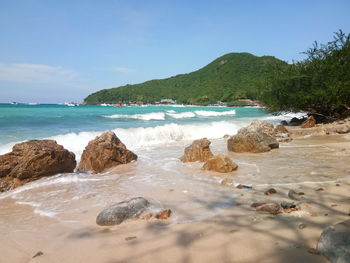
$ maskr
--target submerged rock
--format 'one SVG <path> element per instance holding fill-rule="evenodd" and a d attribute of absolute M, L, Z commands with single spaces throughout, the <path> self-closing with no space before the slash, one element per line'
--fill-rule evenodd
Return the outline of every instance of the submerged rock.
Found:
<path fill-rule="evenodd" d="M 22 143 L 17 144 L 13 147 L 12 152 L 0 156 L 0 192 L 10 190 L 24 184 L 25 183 L 39 179 L 46 176 L 51 176 L 60 173 L 73 172 L 76 166 L 75 155 L 53 140 L 32 140 Z"/>
<path fill-rule="evenodd" d="M 150 205 L 149 201 L 141 197 L 137 197 L 121 202 L 117 203 L 105 209 L 99 213 L 96 219 L 96 223 L 101 226 L 107 226 L 116 225 L 121 223 L 126 220 L 131 218 L 136 217 L 145 211 Z"/>
<path fill-rule="evenodd" d="M 83 171 L 89 171 L 93 173 L 99 173 L 103 172 L 108 169 L 116 166 L 121 164 L 125 164 L 137 159 L 137 155 L 131 151 L 127 149 L 125 145 L 121 142 L 114 132 L 109 130 L 104 132 L 101 136 L 97 136 L 95 139 L 90 141 L 86 147 L 82 155 L 78 170 Z"/>
<path fill-rule="evenodd" d="M 316 121 L 314 117 L 312 116 L 308 117 L 301 125 L 301 128 L 311 128 L 316 126 Z"/>
<path fill-rule="evenodd" d="M 215 172 L 226 173 L 231 172 L 237 169 L 238 167 L 238 165 L 232 161 L 229 157 L 221 155 L 216 155 L 212 157 L 203 165 L 203 169 L 206 170 L 217 171 Z"/>
<path fill-rule="evenodd" d="M 189 146 L 185 148 L 184 153 L 184 155 L 179 159 L 183 162 L 195 162 L 197 161 L 204 162 L 206 161 L 213 156 L 209 146 L 211 143 L 207 138 L 203 138 L 203 139 L 196 140 Z"/>
<path fill-rule="evenodd" d="M 341 263 L 346 263 L 350 262 L 350 220 L 346 220 L 346 221 L 336 224 L 326 228 L 322 233 L 320 237 L 318 242 L 317 249 L 321 254 L 327 258 L 332 262 Z"/>

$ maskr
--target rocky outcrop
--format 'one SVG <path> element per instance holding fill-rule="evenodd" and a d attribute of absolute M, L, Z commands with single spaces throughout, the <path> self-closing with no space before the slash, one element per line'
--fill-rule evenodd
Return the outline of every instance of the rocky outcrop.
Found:
<path fill-rule="evenodd" d="M 0 192 L 10 190 L 30 181 L 36 180 L 42 177 L 54 175 L 60 173 L 73 172 L 76 166 L 75 154 L 67 150 L 62 146 L 58 144 L 53 140 L 32 140 L 22 143 L 17 144 L 13 147 L 12 152 L 0 156 Z"/>
<path fill-rule="evenodd" d="M 150 205 L 149 201 L 141 197 L 137 197 L 121 202 L 117 203 L 105 209 L 99 213 L 96 219 L 96 223 L 101 226 L 106 226 L 117 225 L 128 219 L 136 217 L 145 211 Z"/>
<path fill-rule="evenodd" d="M 245 128 L 241 128 L 236 135 L 231 137 L 227 142 L 227 147 L 229 151 L 237 152 L 241 153 L 246 152 L 258 153 L 262 152 L 266 152 L 279 147 L 279 144 L 275 138 L 262 132 L 256 131 L 251 131 Z"/>
<path fill-rule="evenodd" d="M 125 164 L 137 159 L 137 155 L 131 151 L 127 149 L 125 145 L 120 141 L 113 131 L 105 131 L 101 136 L 97 136 L 94 140 L 90 141 L 83 152 L 79 166 L 77 170 L 84 171 L 89 171 L 93 173 L 99 173 L 103 172 L 108 169 L 121 164 Z"/>
<path fill-rule="evenodd" d="M 237 169 L 238 167 L 238 165 L 232 161 L 229 157 L 220 155 L 216 155 L 212 157 L 204 164 L 203 169 L 206 170 L 217 171 L 215 172 L 226 173 L 231 172 Z"/>
<path fill-rule="evenodd" d="M 346 220 L 346 221 L 336 224 L 325 229 L 322 233 L 319 239 L 317 247 L 318 252 L 319 252 L 327 258 L 332 262 L 341 263 L 345 263 L 350 262 L 350 220 Z"/>
<path fill-rule="evenodd" d="M 301 128 L 311 128 L 316 126 L 316 121 L 314 117 L 312 116 L 308 117 L 301 125 Z"/>
<path fill-rule="evenodd" d="M 203 139 L 196 140 L 189 146 L 185 148 L 184 153 L 184 155 L 179 159 L 183 162 L 193 162 L 197 161 L 204 162 L 206 161 L 213 156 L 209 146 L 211 143 L 207 138 L 203 138 Z"/>

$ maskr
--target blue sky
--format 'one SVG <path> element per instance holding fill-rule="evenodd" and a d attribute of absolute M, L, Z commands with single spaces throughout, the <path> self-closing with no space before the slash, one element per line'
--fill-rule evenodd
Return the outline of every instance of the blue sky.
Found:
<path fill-rule="evenodd" d="M 289 62 L 302 59 L 301 53 L 311 46 L 314 40 L 323 43 L 331 40 L 334 32 L 340 29 L 350 34 L 350 0 L 328 0 L 293 1 L 269 0 L 223 1 L 217 0 L 199 1 L 135 0 L 113 1 L 102 0 L 98 1 L 80 0 L 69 1 L 63 0 L 0 0 L 0 102 L 18 101 L 23 102 L 47 102 L 82 101 L 89 93 L 105 88 L 137 83 L 156 78 L 163 78 L 182 73 L 186 73 L 199 69 L 218 57 L 230 52 L 249 52 L 259 56 L 264 55 L 271 55 Z"/>

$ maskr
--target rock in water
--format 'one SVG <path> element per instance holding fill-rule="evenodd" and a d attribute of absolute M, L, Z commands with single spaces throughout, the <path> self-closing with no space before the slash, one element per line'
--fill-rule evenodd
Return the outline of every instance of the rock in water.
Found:
<path fill-rule="evenodd" d="M 97 136 L 94 140 L 90 141 L 83 152 L 79 166 L 77 170 L 84 171 L 90 171 L 93 173 L 100 173 L 105 171 L 105 170 L 121 164 L 125 164 L 137 159 L 137 155 L 131 151 L 127 149 L 125 145 L 121 142 L 114 132 L 110 130 L 103 132 L 101 136 Z"/>
<path fill-rule="evenodd" d="M 62 146 L 58 144 L 53 140 L 32 140 L 22 143 L 17 144 L 13 147 L 12 152 L 0 156 L 0 192 L 12 189 L 25 183 L 38 179 L 42 177 L 54 175 L 60 173 L 73 172 L 76 166 L 75 154 L 67 150 Z"/>
<path fill-rule="evenodd" d="M 276 139 L 269 135 L 260 131 L 253 131 L 246 128 L 243 128 L 238 131 L 237 135 L 231 137 L 227 142 L 227 147 L 229 151 L 238 152 L 248 152 L 257 153 L 270 151 L 271 149 L 278 148 L 279 144 Z"/>
<path fill-rule="evenodd" d="M 346 221 L 336 224 L 326 228 L 322 233 L 319 239 L 317 247 L 318 251 L 332 262 L 341 263 L 350 263 L 350 220 L 346 220 Z"/>
<path fill-rule="evenodd" d="M 250 125 L 246 127 L 249 131 L 261 132 L 266 134 L 272 136 L 274 132 L 274 128 L 273 124 L 270 123 L 265 121 L 257 120 L 253 120 Z"/>
<path fill-rule="evenodd" d="M 189 146 L 185 148 L 184 155 L 179 159 L 183 162 L 192 162 L 199 161 L 204 162 L 206 161 L 213 156 L 209 146 L 211 143 L 207 138 L 203 138 L 203 139 L 196 140 Z"/>
<path fill-rule="evenodd" d="M 222 173 L 226 173 L 231 172 L 237 169 L 238 167 L 238 165 L 232 161 L 229 157 L 221 155 L 216 155 L 212 157 L 203 165 L 203 169 L 207 170 L 211 170 Z"/>
<path fill-rule="evenodd" d="M 316 125 L 316 121 L 314 117 L 312 116 L 308 117 L 301 125 L 301 128 L 308 128 L 315 127 Z"/>
<path fill-rule="evenodd" d="M 150 205 L 149 201 L 141 197 L 137 197 L 115 204 L 99 213 L 96 219 L 96 224 L 103 226 L 108 226 L 115 225 L 119 224 L 128 219 L 135 217 L 139 215 L 147 209 Z"/>

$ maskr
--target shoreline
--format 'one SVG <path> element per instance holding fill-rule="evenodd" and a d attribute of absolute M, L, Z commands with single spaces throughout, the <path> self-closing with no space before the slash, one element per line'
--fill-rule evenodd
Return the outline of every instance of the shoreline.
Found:
<path fill-rule="evenodd" d="M 350 135 L 301 135 L 296 132 L 291 143 L 282 143 L 280 149 L 260 154 L 243 154 L 229 153 L 229 156 L 240 164 L 239 170 L 228 176 L 238 183 L 247 183 L 246 173 L 255 170 L 243 164 L 252 159 L 262 169 L 256 176 L 257 182 L 272 174 L 278 179 L 290 173 L 302 173 L 303 182 L 280 182 L 273 183 L 269 182 L 253 184 L 253 189 L 238 189 L 232 186 L 220 186 L 222 190 L 231 192 L 234 197 L 234 204 L 225 208 L 217 215 L 201 220 L 176 222 L 177 211 L 172 209 L 175 213 L 173 218 L 165 222 L 132 220 L 113 227 L 98 227 L 94 221 L 100 207 L 81 208 L 79 213 L 74 212 L 74 220 L 68 219 L 58 221 L 53 217 L 34 215 L 31 206 L 18 204 L 10 197 L 0 200 L 4 206 L 2 216 L 6 218 L 3 223 L 0 253 L 10 262 L 132 262 L 226 262 L 328 262 L 323 256 L 312 254 L 310 248 L 315 248 L 320 234 L 325 227 L 343 220 L 349 219 L 350 207 L 348 194 L 350 190 L 350 164 L 343 162 L 350 157 Z M 277 215 L 261 214 L 250 207 L 253 202 L 290 201 L 297 203 L 302 210 Z M 290 189 L 304 193 L 300 201 L 290 200 L 287 194 Z M 311 162 L 318 166 L 324 163 L 323 167 L 297 168 L 299 158 L 308 158 L 300 162 Z M 213 151 L 227 153 L 223 147 L 225 139 L 213 142 Z M 16 219 L 5 211 L 19 210 L 28 219 L 22 220 Z M 289 155 L 290 171 L 278 170 L 278 164 L 285 166 L 284 161 Z M 111 171 L 111 176 L 115 173 L 130 173 L 130 165 Z M 169 200 L 178 196 L 177 189 L 173 190 L 168 193 L 164 190 L 158 193 L 169 195 Z M 264 191 L 273 186 L 278 192 L 274 195 L 265 195 Z M 216 206 L 214 200 L 202 203 L 210 209 Z M 204 176 L 225 177 L 208 171 Z M 32 258 L 40 250 L 44 255 Z M 299 127 L 294 127 L 290 129 L 297 132 Z M 193 186 L 188 186 L 188 191 L 194 190 Z M 315 181 L 319 177 L 325 181 Z M 307 226 L 301 230 L 300 224 Z M 11 227 L 15 227 L 16 231 L 10 231 Z M 325 190 L 315 191 L 321 188 Z"/>

